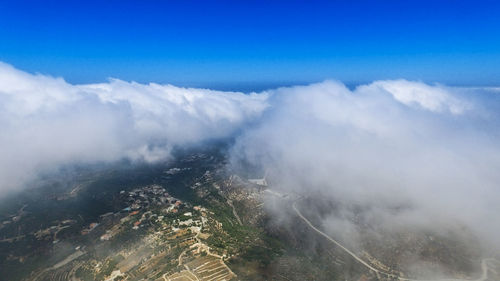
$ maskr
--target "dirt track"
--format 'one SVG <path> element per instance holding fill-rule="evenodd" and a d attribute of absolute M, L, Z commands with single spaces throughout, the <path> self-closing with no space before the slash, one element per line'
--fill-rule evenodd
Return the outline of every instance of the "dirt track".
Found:
<path fill-rule="evenodd" d="M 481 277 L 477 279 L 429 279 L 431 280 L 423 279 L 413 279 L 400 277 L 396 275 L 379 270 L 370 265 L 351 251 L 345 247 L 340 243 L 314 226 L 308 219 L 304 217 L 297 207 L 296 204 L 297 201 L 295 201 L 292 206 L 298 216 L 310 227 L 316 232 L 332 242 L 346 252 L 356 260 L 378 276 L 382 275 L 386 277 L 393 278 L 397 279 L 401 281 L 486 281 L 488 278 L 488 262 L 495 259 L 482 259 L 481 263 L 482 273 Z"/>

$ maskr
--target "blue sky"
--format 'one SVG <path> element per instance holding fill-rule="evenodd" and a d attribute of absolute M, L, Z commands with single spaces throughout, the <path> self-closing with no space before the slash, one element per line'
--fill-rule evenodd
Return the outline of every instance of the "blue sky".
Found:
<path fill-rule="evenodd" d="M 172 83 L 177 85 L 222 88 L 255 88 L 277 85 L 300 84 L 330 79 L 338 79 L 348 84 L 368 82 L 373 80 L 402 78 L 455 85 L 500 85 L 500 4 L 495 1 L 227 1 L 111 1 L 42 1 L 2 0 L 0 4 L 0 60 L 27 71 L 61 76 L 71 83 L 84 83 L 105 81 L 109 77 L 146 82 Z"/>

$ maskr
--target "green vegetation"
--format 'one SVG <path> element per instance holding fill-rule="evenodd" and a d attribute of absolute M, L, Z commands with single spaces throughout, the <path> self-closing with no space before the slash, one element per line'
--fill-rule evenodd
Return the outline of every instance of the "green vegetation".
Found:
<path fill-rule="evenodd" d="M 214 186 L 223 179 L 216 173 L 224 159 L 217 152 L 210 155 L 187 156 L 186 161 L 181 158 L 177 163 L 135 166 L 125 163 L 109 167 L 102 167 L 98 170 L 87 170 L 73 174 L 74 178 L 70 179 L 48 181 L 45 188 L 41 188 L 30 194 L 24 193 L 8 204 L 0 205 L 5 214 L 15 213 L 27 203 L 26 214 L 19 222 L 3 227 L 0 234 L 7 237 L 23 232 L 29 235 L 15 242 L 0 244 L 0 273 L 9 280 L 23 280 L 33 272 L 42 274 L 40 279 L 51 279 L 51 276 L 63 276 L 74 269 L 74 275 L 82 280 L 102 280 L 111 274 L 130 251 L 135 251 L 146 243 L 154 249 L 148 248 L 148 253 L 138 261 L 124 262 L 133 276 L 144 278 L 159 277 L 164 273 L 178 270 L 178 256 L 193 243 L 195 234 L 188 228 L 185 233 L 173 239 L 171 228 L 175 221 L 200 220 L 201 211 L 193 210 L 192 206 L 201 205 L 209 210 L 206 213 L 208 221 L 202 232 L 210 235 L 204 242 L 212 248 L 214 253 L 227 254 L 231 257 L 240 255 L 249 260 L 256 260 L 258 255 L 264 257 L 266 263 L 281 254 L 283 245 L 272 239 L 268 239 L 266 233 L 259 227 L 239 224 L 225 198 Z M 133 201 L 128 200 L 128 191 L 153 184 L 163 186 L 171 196 L 180 199 L 183 203 L 177 209 L 177 213 L 171 212 L 165 213 L 165 205 L 150 204 L 142 206 L 137 215 L 131 215 L 130 220 L 123 222 L 119 220 L 130 215 L 121 209 L 129 207 Z M 42 273 L 42 269 L 48 268 L 74 253 L 77 247 L 84 255 L 56 270 Z M 70 221 L 69 226 L 58 232 L 57 237 L 60 243 L 52 243 L 55 230 L 69 223 L 64 220 Z M 137 230 L 131 229 L 147 210 L 155 215 L 146 215 Z M 163 256 L 149 265 L 142 259 L 151 260 L 152 253 Z M 85 229 L 89 229 L 89 224 L 99 222 L 99 226 L 87 233 L 81 233 Z M 107 232 L 114 235 L 107 241 L 101 241 L 100 237 Z M 165 174 L 172 167 L 178 167 L 180 172 L 173 174 Z M 35 237 L 32 233 L 45 230 L 44 235 Z M 100 216 L 109 212 L 115 213 L 104 218 Z M 192 212 L 192 217 L 184 216 L 184 212 Z M 158 216 L 163 216 L 163 221 L 155 221 Z M 76 187 L 78 192 L 73 195 L 69 195 Z M 207 252 L 202 252 L 200 256 L 206 256 Z M 155 240 L 148 241 L 153 235 Z M 189 226 L 178 226 L 185 229 Z"/>

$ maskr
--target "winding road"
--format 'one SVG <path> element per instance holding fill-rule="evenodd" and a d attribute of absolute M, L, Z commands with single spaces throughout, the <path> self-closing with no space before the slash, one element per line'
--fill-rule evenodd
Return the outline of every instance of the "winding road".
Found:
<path fill-rule="evenodd" d="M 474 279 L 435 279 L 431 280 L 419 279 L 413 279 L 401 277 L 390 273 L 385 272 L 373 267 L 358 256 L 354 253 L 345 247 L 340 243 L 334 239 L 317 228 L 305 217 L 302 214 L 298 209 L 296 205 L 297 201 L 295 201 L 292 206 L 298 216 L 310 227 L 316 232 L 327 239 L 332 242 L 346 252 L 356 260 L 367 268 L 375 273 L 380 280 L 380 275 L 402 281 L 486 281 L 488 278 L 488 261 L 492 261 L 495 259 L 482 259 L 481 263 L 482 273 L 481 277 Z"/>

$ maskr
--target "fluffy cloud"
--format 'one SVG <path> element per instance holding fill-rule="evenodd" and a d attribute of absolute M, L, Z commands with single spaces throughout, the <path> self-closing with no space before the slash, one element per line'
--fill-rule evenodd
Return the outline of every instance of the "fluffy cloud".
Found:
<path fill-rule="evenodd" d="M 398 101 L 408 106 L 417 105 L 427 110 L 435 112 L 442 112 L 447 111 L 453 114 L 461 114 L 469 108 L 468 104 L 454 97 L 450 94 L 450 90 L 442 86 L 431 86 L 421 83 L 402 80 L 398 80 L 394 81 L 379 81 L 367 86 L 363 86 L 358 89 L 360 91 L 384 91 L 393 96 Z"/>
<path fill-rule="evenodd" d="M 491 89 L 465 89 L 426 85 L 422 83 L 399 80 L 395 81 L 379 81 L 350 90 L 340 83 L 329 81 L 313 85 L 272 90 L 268 92 L 270 107 L 263 116 L 263 120 L 239 137 L 232 151 L 234 167 L 245 161 L 267 171 L 273 186 L 304 195 L 317 193 L 341 202 L 370 206 L 379 219 L 385 216 L 385 223 L 405 217 L 406 223 L 421 224 L 425 221 L 434 226 L 445 221 L 458 221 L 474 229 L 480 237 L 499 246 L 497 235 L 500 231 L 498 199 L 500 195 L 500 146 L 498 113 L 495 109 L 499 103 L 498 91 Z M 409 206 L 408 213 L 400 212 L 396 215 L 381 210 L 399 206 Z M 331 229 L 346 229 L 337 225 Z"/>
<path fill-rule="evenodd" d="M 266 107 L 266 95 L 246 95 L 242 93 L 180 88 L 168 85 L 130 83 L 118 80 L 110 80 L 109 83 L 86 85 L 73 85 L 66 83 L 63 79 L 25 73 L 5 64 L 0 63 L 0 153 L 0 191 L 11 190 L 24 184 L 38 173 L 62 164 L 79 163 L 92 163 L 100 161 L 114 161 L 125 157 L 138 160 L 154 161 L 167 158 L 172 146 L 196 143 L 210 139 L 228 137 L 250 120 L 258 116 Z"/>
<path fill-rule="evenodd" d="M 0 63 L 0 190 L 5 191 L 20 187 L 40 172 L 63 164 L 111 161 L 127 158 L 143 161 L 154 161 L 167 158 L 173 146 L 199 143 L 210 139 L 236 137 L 231 153 L 233 168 L 244 162 L 268 171 L 275 186 L 300 194 L 317 192 L 344 202 L 355 202 L 383 210 L 384 206 L 406 204 L 412 206 L 413 214 L 398 214 L 415 223 L 442 217 L 448 221 L 457 219 L 475 229 L 481 237 L 500 245 L 496 233 L 500 232 L 499 216 L 500 150 L 500 93 L 498 89 L 472 88 L 456 88 L 403 80 L 379 81 L 350 90 L 341 83 L 330 81 L 311 85 L 276 89 L 250 94 L 175 87 L 170 85 L 142 84 L 111 80 L 107 83 L 86 85 L 72 85 L 59 78 L 29 74 Z M 395 219 L 394 215 L 378 210 L 377 217 L 386 217 L 385 221 Z"/>

